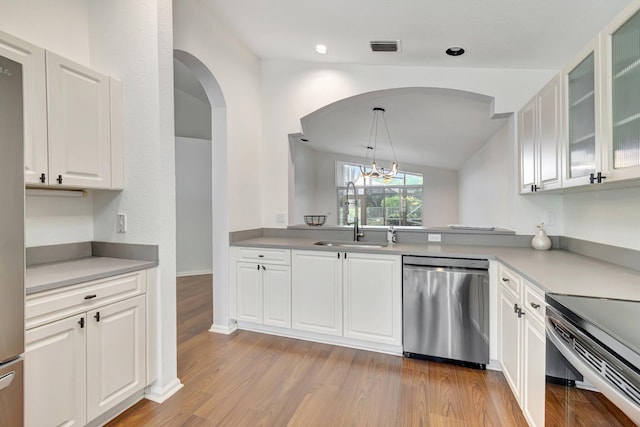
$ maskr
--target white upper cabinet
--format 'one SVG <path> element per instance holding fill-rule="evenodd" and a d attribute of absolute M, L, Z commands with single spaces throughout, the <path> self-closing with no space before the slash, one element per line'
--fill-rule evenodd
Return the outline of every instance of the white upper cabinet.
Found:
<path fill-rule="evenodd" d="M 561 81 L 559 76 L 556 76 L 519 111 L 518 117 L 520 161 L 520 193 L 526 193 L 559 188 L 561 184 L 560 163 L 560 151 L 562 131 Z"/>
<path fill-rule="evenodd" d="M 21 40 L 3 32 L 0 32 L 0 55 L 20 63 L 22 67 L 24 120 L 25 162 L 25 180 L 27 184 L 34 183 L 40 184 L 48 180 L 47 133 L 46 81 L 45 76 L 45 53 L 43 49 Z"/>
<path fill-rule="evenodd" d="M 76 188 L 122 189 L 124 183 L 123 168 L 122 91 L 121 82 L 0 31 L 0 54 L 21 64 L 23 76 L 24 118 L 25 184 L 33 186 L 50 186 Z"/>
<path fill-rule="evenodd" d="M 563 152 L 563 186 L 568 187 L 590 184 L 592 175 L 597 177 L 597 172 L 602 172 L 601 164 L 602 140 L 601 135 L 602 121 L 601 84 L 600 51 L 599 38 L 595 38 L 565 69 L 562 74 L 564 82 L 564 108 L 566 116 L 564 133 L 567 137 Z"/>
<path fill-rule="evenodd" d="M 636 178 L 640 178 L 640 48 L 638 40 L 640 39 L 640 13 L 638 9 L 640 3 L 636 1 L 609 24 L 602 33 L 603 67 L 604 74 L 603 85 L 605 116 L 604 139 L 606 143 L 602 155 L 602 168 L 606 175 L 607 182 Z"/>
<path fill-rule="evenodd" d="M 110 109 L 109 78 L 106 76 L 47 51 L 46 58 L 47 90 L 48 96 L 50 185 L 56 183 L 61 185 L 86 188 L 107 188 L 111 186 Z"/>

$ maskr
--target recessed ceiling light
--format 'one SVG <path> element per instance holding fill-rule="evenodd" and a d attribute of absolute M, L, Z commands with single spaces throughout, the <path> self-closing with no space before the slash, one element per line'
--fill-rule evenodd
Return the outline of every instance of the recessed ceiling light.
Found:
<path fill-rule="evenodd" d="M 457 47 L 453 46 L 455 47 L 450 47 L 445 51 L 447 55 L 452 56 L 460 56 L 464 54 L 465 53 L 465 49 L 461 47 Z"/>
<path fill-rule="evenodd" d="M 328 50 L 327 46 L 322 44 L 317 44 L 315 47 L 315 51 L 320 54 L 327 54 Z"/>

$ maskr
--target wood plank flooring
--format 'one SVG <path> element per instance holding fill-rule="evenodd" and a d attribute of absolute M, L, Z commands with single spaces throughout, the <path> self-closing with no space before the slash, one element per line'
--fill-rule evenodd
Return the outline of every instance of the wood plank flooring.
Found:
<path fill-rule="evenodd" d="M 526 422 L 502 374 L 498 372 L 482 371 L 370 352 L 243 331 L 227 336 L 207 332 L 211 324 L 211 276 L 193 276 L 178 279 L 178 374 L 185 387 L 161 405 L 143 400 L 111 422 L 108 426 L 412 426 L 526 426 Z"/>

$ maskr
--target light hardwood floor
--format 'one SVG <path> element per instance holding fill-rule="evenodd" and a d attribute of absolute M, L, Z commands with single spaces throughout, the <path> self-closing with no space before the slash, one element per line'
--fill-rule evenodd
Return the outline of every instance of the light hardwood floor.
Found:
<path fill-rule="evenodd" d="M 322 344 L 243 331 L 227 336 L 207 332 L 212 322 L 211 276 L 194 276 L 178 279 L 178 374 L 185 387 L 161 405 L 143 400 L 111 422 L 109 426 L 387 426 L 526 426 L 526 422 L 502 374 L 498 372 L 477 370 Z"/>

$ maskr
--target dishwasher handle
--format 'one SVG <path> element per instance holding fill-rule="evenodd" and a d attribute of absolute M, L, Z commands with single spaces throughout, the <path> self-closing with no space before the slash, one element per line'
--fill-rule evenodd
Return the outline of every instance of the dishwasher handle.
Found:
<path fill-rule="evenodd" d="M 489 261 L 485 259 L 457 258 L 437 257 L 414 256 L 403 256 L 403 266 L 432 267 L 455 268 L 466 268 L 473 269 L 488 270 L 489 266 Z"/>

